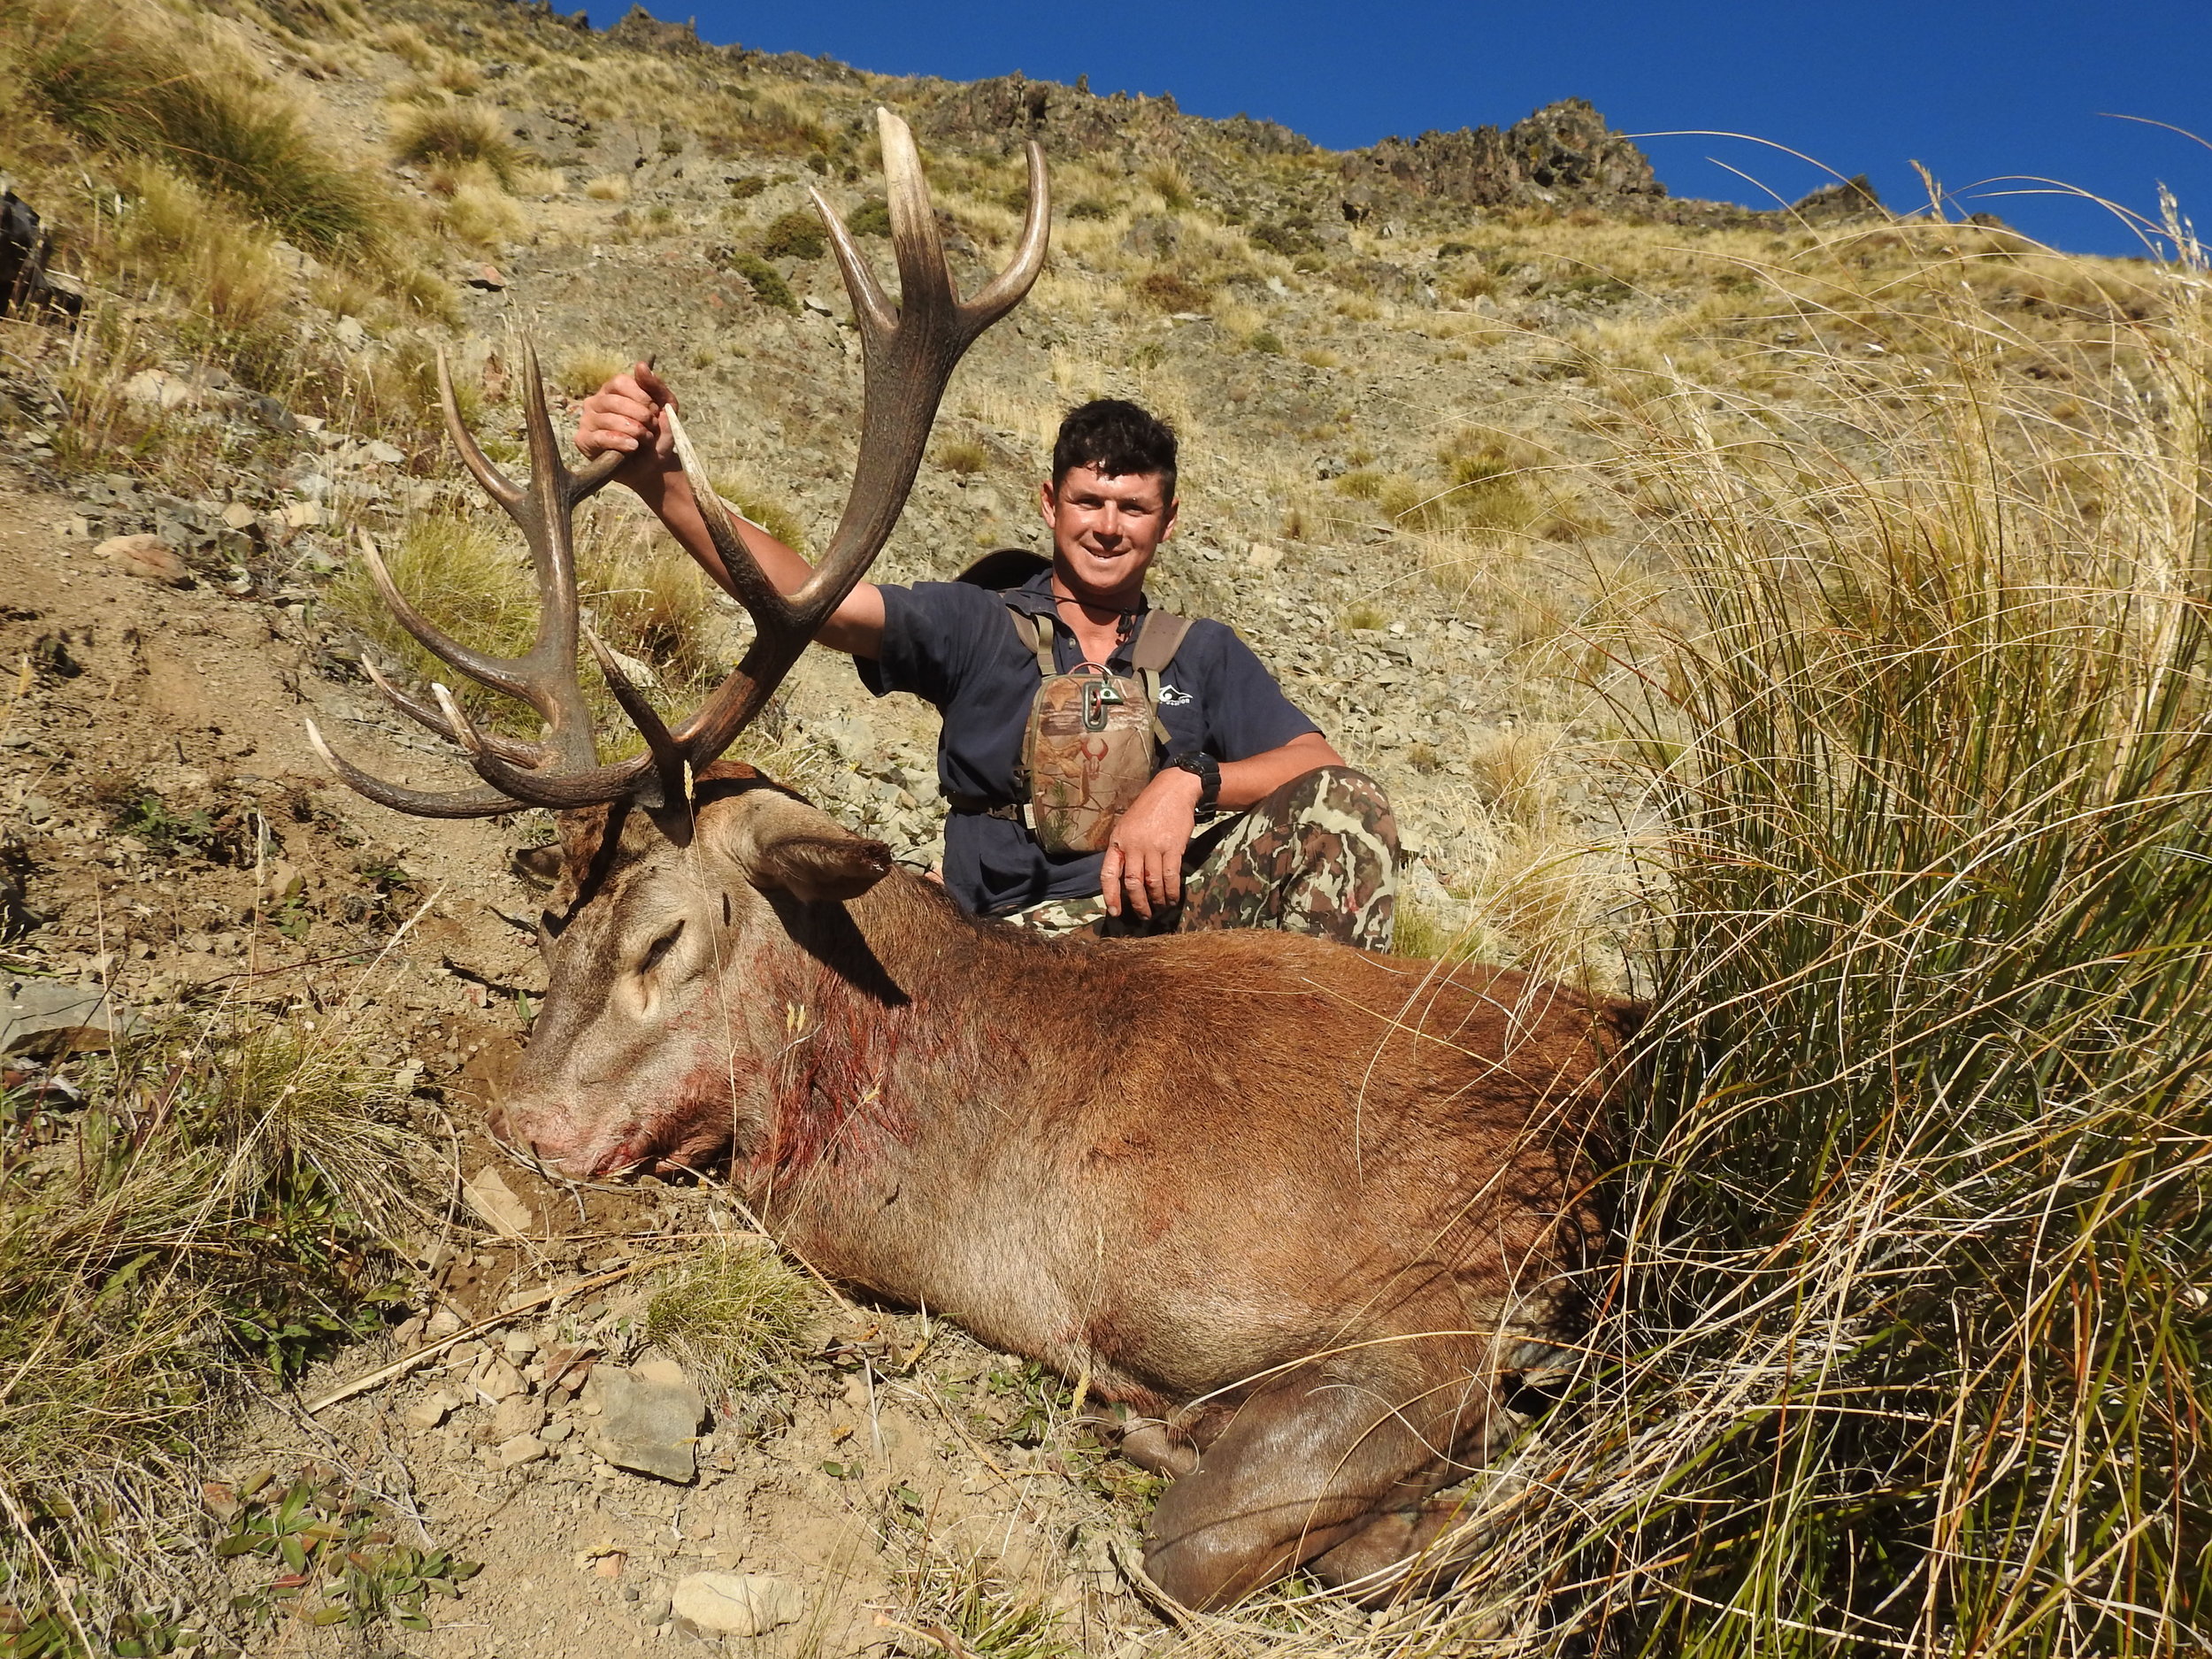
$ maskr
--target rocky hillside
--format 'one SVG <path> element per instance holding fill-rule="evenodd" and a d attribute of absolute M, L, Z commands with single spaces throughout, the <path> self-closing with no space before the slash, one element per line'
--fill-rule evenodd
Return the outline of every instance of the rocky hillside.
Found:
<path fill-rule="evenodd" d="M 168 1407 L 113 1402 L 121 1449 L 88 1459 L 51 1437 L 85 1408 L 60 1382 L 0 1423 L 16 1467 L 53 1485 L 39 1532 L 75 1567 L 7 1555 L 6 1616 L 64 1633 L 118 1614 L 267 1647 L 324 1640 L 268 1600 L 247 1534 L 303 1489 L 342 1525 L 347 1480 L 490 1564 L 432 1651 L 519 1654 L 614 1650 L 668 1625 L 680 1586 L 704 1573 L 753 1574 L 792 1650 L 985 1651 L 981 1631 L 1129 1655 L 1165 1632 L 1113 1569 L 1150 1489 L 1064 1425 L 1065 1391 L 932 1325 L 820 1302 L 769 1390 L 722 1379 L 699 1486 L 657 1484 L 612 1452 L 598 1417 L 682 1348 L 645 1289 L 672 1252 L 743 1223 L 703 1189 L 568 1193 L 514 1170 L 488 1184 L 472 1113 L 510 1062 L 543 985 L 508 855 L 550 833 L 536 818 L 442 826 L 384 813 L 332 783 L 300 736 L 307 715 L 372 769 L 426 783 L 460 771 L 372 695 L 364 656 L 409 679 L 427 666 L 384 618 L 355 552 L 373 539 L 426 609 L 475 640 L 526 640 L 534 618 L 511 544 L 436 429 L 434 361 L 495 457 L 518 457 L 522 365 L 534 348 L 562 409 L 634 358 L 656 359 L 733 501 L 801 546 L 819 545 L 844 498 L 859 410 L 859 350 L 806 193 L 817 188 L 887 258 L 871 111 L 885 104 L 914 124 L 962 278 L 996 265 L 1019 221 L 1022 142 L 1044 145 L 1056 196 L 1053 265 L 1030 301 L 963 364 L 880 579 L 947 578 L 987 549 L 1040 541 L 1033 494 L 1062 410 L 1103 392 L 1146 402 L 1182 432 L 1184 513 L 1157 596 L 1234 624 L 1345 753 L 1390 787 L 1409 849 L 1405 941 L 1620 982 L 1616 924 L 1643 821 L 1611 765 L 1608 633 L 1675 614 L 1663 532 L 1685 509 L 1644 464 L 1652 422 L 1680 417 L 1746 450 L 1794 434 L 1851 466 L 1876 453 L 1847 400 L 1893 398 L 1948 360 L 1960 294 L 2000 322 L 2008 382 L 2067 431 L 2159 298 L 2127 268 L 2044 253 L 1999 227 L 1896 220 L 1856 181 L 1777 214 L 1670 198 L 1636 148 L 1571 99 L 1516 122 L 1332 153 L 1278 126 L 1014 77 L 957 85 L 724 47 L 636 12 L 609 31 L 506 0 L 240 0 L 164 10 L 0 0 L 0 177 L 51 238 L 0 326 L 0 941 L 10 1058 L 0 1166 L 72 1192 L 103 1101 L 134 1126 L 167 1086 L 101 1056 L 149 1030 L 221 1071 L 260 1033 L 343 1033 L 403 1187 L 382 1224 L 404 1253 L 323 1250 L 312 1307 L 251 1303 L 280 1376 L 311 1383 L 234 1414 L 270 1373 L 211 1359 L 204 1317 L 176 1316 Z M 845 661 L 818 653 L 748 752 L 926 866 L 941 821 L 926 708 L 866 697 Z M 741 624 L 625 499 L 582 515 L 583 573 L 599 628 L 681 710 L 732 658 Z M 302 1400 L 388 1359 L 416 1369 L 311 1418 Z M 86 1308 L 134 1257 L 97 1253 L 51 1305 Z M 184 1543 L 163 1506 L 213 1467 L 221 1477 Z M 89 1319 L 70 1388 L 123 1370 Z M 46 1329 L 4 1294 L 0 1362 Z M 8 1189 L 16 1241 L 69 1217 Z M 587 1396 L 579 1365 L 636 1369 Z M 187 1417 L 212 1465 L 173 1451 Z M 388 1318 L 358 1298 L 389 1279 Z"/>

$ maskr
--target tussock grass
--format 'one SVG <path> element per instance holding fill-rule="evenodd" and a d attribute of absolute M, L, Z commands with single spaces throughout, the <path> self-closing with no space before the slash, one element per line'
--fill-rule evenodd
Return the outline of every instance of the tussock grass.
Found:
<path fill-rule="evenodd" d="M 391 142 L 395 158 L 411 165 L 481 167 L 503 187 L 511 188 L 531 163 L 529 157 L 508 135 L 497 111 L 480 105 L 441 104 L 403 110 L 394 123 Z"/>
<path fill-rule="evenodd" d="M 652 1294 L 646 1316 L 645 1336 L 712 1378 L 724 1390 L 737 1391 L 786 1383 L 803 1360 L 823 1311 L 822 1295 L 806 1279 L 762 1240 L 705 1246 L 665 1276 Z"/>
<path fill-rule="evenodd" d="M 1650 994 L 1637 1079 L 1615 1114 L 1617 1249 L 1581 1353 L 1500 1471 L 1469 1486 L 1456 1587 L 1296 1651 L 2159 1654 L 2200 1652 L 2212 1623 L 2212 1495 L 2198 1427 L 2212 1401 L 2212 726 L 2205 607 L 2212 541 L 2212 286 L 2193 257 L 2170 270 L 2165 310 L 2110 322 L 2101 352 L 2073 363 L 2074 419 L 2055 424 L 2041 381 L 2016 373 L 2011 321 L 1972 293 L 1855 296 L 1857 311 L 1926 347 L 1910 376 L 1865 373 L 1845 347 L 1816 356 L 1828 397 L 1817 416 L 1723 431 L 1704 383 L 1650 384 L 1612 465 L 1647 495 L 1647 557 L 1671 568 L 1671 592 L 1594 628 L 1586 663 L 1620 726 L 1647 822 L 1643 941 L 1626 941 Z M 1179 1649 L 1249 1648 L 1250 1615 Z"/>
<path fill-rule="evenodd" d="M 119 1613 L 168 1597 L 188 1564 L 176 1516 L 188 1501 L 196 1445 L 256 1372 L 289 1378 L 311 1357 L 375 1320 L 380 1240 L 412 1216 L 401 1162 L 413 1145 L 386 1089 L 370 1080 L 342 1044 L 299 1025 L 220 1015 L 145 1033 L 112 1059 L 78 1066 L 87 1102 L 65 1111 L 33 1085 L 0 1097 L 0 1597 L 29 1628 L 102 1631 Z"/>
<path fill-rule="evenodd" d="M 42 114 L 98 145 L 155 158 L 240 206 L 256 219 L 303 247 L 324 255 L 359 256 L 379 248 L 393 216 L 388 195 L 373 179 L 323 150 L 290 97 L 269 81 L 219 24 L 209 19 L 187 24 L 156 8 L 132 2 L 96 8 L 66 0 L 7 0 L 0 7 L 0 35 L 8 60 Z"/>
<path fill-rule="evenodd" d="M 554 378 L 559 390 L 572 398 L 581 399 L 591 396 L 607 380 L 631 369 L 635 359 L 622 352 L 602 346 L 579 345 L 564 353 Z"/>

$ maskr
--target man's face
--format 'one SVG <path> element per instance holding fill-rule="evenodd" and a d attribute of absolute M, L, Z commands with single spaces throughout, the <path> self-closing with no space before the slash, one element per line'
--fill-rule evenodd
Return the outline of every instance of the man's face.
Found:
<path fill-rule="evenodd" d="M 1162 476 L 1153 473 L 1102 474 L 1090 465 L 1070 468 L 1056 488 L 1048 480 L 1041 491 L 1042 515 L 1053 535 L 1056 570 L 1074 597 L 1121 602 L 1133 601 L 1157 550 L 1173 528 L 1178 503 L 1165 499 Z"/>

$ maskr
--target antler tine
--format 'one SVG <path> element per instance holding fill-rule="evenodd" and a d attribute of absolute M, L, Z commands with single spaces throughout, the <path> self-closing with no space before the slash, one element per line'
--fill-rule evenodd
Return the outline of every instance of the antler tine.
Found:
<path fill-rule="evenodd" d="M 894 243 L 902 286 L 895 325 L 886 329 L 867 313 L 880 294 L 848 237 L 839 254 L 867 348 L 860 450 L 845 511 L 815 574 L 789 601 L 796 620 L 811 634 L 858 581 L 895 526 L 918 467 L 940 401 L 957 361 L 979 334 L 1027 293 L 1041 266 L 1041 201 L 1033 195 L 1023 242 L 1005 273 L 987 288 L 995 309 L 984 315 L 956 297 L 920 163 L 908 125 L 888 111 L 879 109 L 879 120 Z M 1044 177 L 1041 154 L 1032 154 L 1033 191 Z"/>
<path fill-rule="evenodd" d="M 1010 263 L 978 294 L 960 306 L 971 339 L 979 334 L 1025 297 L 1042 272 L 1048 248 L 1050 209 L 1049 185 L 1045 158 L 1041 145 L 1033 139 L 1026 144 L 1028 205 L 1023 229 Z"/>
<path fill-rule="evenodd" d="M 730 510 L 715 491 L 677 411 L 672 406 L 663 409 L 662 419 L 667 424 L 679 462 L 703 511 L 702 517 L 728 577 L 726 587 L 762 627 L 788 631 L 799 623 L 783 595 L 771 584 L 730 522 Z"/>
<path fill-rule="evenodd" d="M 359 541 L 360 555 L 384 603 L 402 626 L 424 647 L 456 671 L 507 695 L 536 704 L 526 679 L 517 672 L 518 664 L 465 647 L 421 615 L 401 593 L 372 541 L 365 533 Z"/>
<path fill-rule="evenodd" d="M 311 744 L 340 780 L 360 795 L 391 810 L 421 818 L 459 818 L 497 816 L 520 810 L 526 804 L 495 789 L 448 792 L 425 792 L 391 784 L 365 772 L 336 753 L 325 740 L 314 720 L 304 722 Z"/>
<path fill-rule="evenodd" d="M 486 492 L 512 513 L 524 496 L 522 489 L 496 468 L 479 447 L 462 418 L 454 392 L 447 357 L 442 347 L 436 356 L 441 405 L 448 434 L 468 469 Z"/>
<path fill-rule="evenodd" d="M 612 695 L 645 740 L 658 776 L 660 800 L 648 806 L 674 810 L 681 814 L 686 827 L 679 844 L 687 844 L 690 795 L 689 769 L 687 758 L 649 700 L 637 689 L 595 631 L 587 627 L 583 633 Z"/>
<path fill-rule="evenodd" d="M 365 656 L 359 664 L 376 690 L 403 713 L 441 737 L 457 743 L 460 738 L 443 718 L 426 704 L 396 687 Z M 544 747 L 495 735 L 486 735 L 487 744 L 502 753 L 504 757 L 526 764 L 536 764 L 549 757 Z"/>
<path fill-rule="evenodd" d="M 911 132 L 897 116 L 879 109 L 887 196 L 902 284 L 898 306 L 893 309 L 849 234 L 818 193 L 815 197 L 835 250 L 864 347 L 864 415 L 858 457 L 844 512 L 813 575 L 787 601 L 772 595 L 735 535 L 716 540 L 757 626 L 755 641 L 740 664 L 674 735 L 695 769 L 722 752 L 765 703 L 817 631 L 858 582 L 893 530 L 916 476 L 939 403 L 954 368 L 972 341 L 1025 296 L 1041 269 L 1048 227 L 1048 196 L 1042 154 L 1030 145 L 1031 203 L 1021 241 L 1009 266 L 970 304 L 957 299 Z"/>

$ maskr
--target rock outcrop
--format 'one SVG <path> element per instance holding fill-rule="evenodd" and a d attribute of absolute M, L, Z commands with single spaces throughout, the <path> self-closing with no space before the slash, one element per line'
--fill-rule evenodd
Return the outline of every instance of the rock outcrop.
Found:
<path fill-rule="evenodd" d="M 1586 100 L 1571 97 L 1548 105 L 1505 130 L 1488 126 L 1448 133 L 1431 131 L 1409 141 L 1393 136 L 1367 150 L 1348 153 L 1341 162 L 1348 216 L 1358 217 L 1366 203 L 1385 193 L 1400 193 L 1422 201 L 1475 207 L 1576 204 L 1605 206 L 1659 200 L 1667 195 L 1647 157 L 1627 137 L 1610 129 L 1602 116 Z"/>

